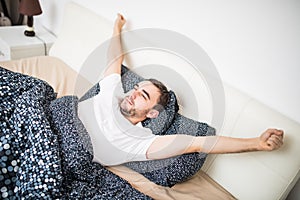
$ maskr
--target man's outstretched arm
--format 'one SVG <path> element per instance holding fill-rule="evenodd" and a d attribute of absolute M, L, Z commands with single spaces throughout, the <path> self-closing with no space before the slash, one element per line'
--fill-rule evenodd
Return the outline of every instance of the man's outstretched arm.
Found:
<path fill-rule="evenodd" d="M 126 21 L 122 15 L 120 14 L 118 14 L 114 24 L 112 37 L 108 48 L 107 57 L 107 67 L 105 73 L 104 71 L 104 76 L 107 76 L 113 73 L 116 73 L 121 74 L 121 65 L 123 61 L 124 58 L 122 49 L 121 38 L 121 34 L 122 28 L 126 22 Z"/>
<path fill-rule="evenodd" d="M 252 138 L 236 138 L 221 136 L 203 136 L 197 137 L 186 135 L 173 135 L 161 136 L 155 139 L 148 149 L 147 154 L 147 158 L 152 159 L 161 159 L 171 157 L 188 153 L 198 152 L 202 152 L 212 154 L 237 153 L 243 152 L 258 151 L 269 151 L 277 149 L 281 147 L 283 143 L 283 131 L 275 129 L 267 129 L 260 137 Z"/>

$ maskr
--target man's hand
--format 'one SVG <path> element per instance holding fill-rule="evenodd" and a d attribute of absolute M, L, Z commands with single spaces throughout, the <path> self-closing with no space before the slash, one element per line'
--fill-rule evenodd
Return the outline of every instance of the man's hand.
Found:
<path fill-rule="evenodd" d="M 283 145 L 283 137 L 284 133 L 282 130 L 274 129 L 269 129 L 267 130 L 261 134 L 261 136 L 257 139 L 259 140 L 258 145 L 259 143 L 259 148 L 257 149 L 264 151 L 270 151 L 275 150 L 279 148 Z"/>
<path fill-rule="evenodd" d="M 122 17 L 124 16 L 118 13 L 117 16 L 117 17 L 114 24 L 114 31 L 118 33 L 120 33 L 123 26 L 125 25 L 126 21 L 124 17 Z"/>

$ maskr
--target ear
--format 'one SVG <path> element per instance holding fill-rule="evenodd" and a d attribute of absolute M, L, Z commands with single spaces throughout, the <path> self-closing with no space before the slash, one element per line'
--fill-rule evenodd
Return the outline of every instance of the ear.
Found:
<path fill-rule="evenodd" d="M 151 109 L 147 114 L 146 117 L 149 118 L 154 118 L 158 117 L 159 113 L 159 111 L 155 109 Z"/>

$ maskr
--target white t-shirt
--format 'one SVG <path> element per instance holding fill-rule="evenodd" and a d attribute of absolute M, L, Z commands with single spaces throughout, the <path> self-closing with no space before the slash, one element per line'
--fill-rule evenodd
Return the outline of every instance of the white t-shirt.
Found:
<path fill-rule="evenodd" d="M 95 161 L 107 166 L 116 165 L 132 161 L 142 161 L 147 160 L 146 153 L 150 145 L 157 136 L 153 135 L 151 130 L 140 126 L 134 125 L 123 116 L 120 111 L 119 102 L 124 96 L 123 90 L 121 82 L 121 78 L 119 74 L 111 74 L 100 81 L 100 91 L 97 95 L 78 104 L 78 114 L 89 134 L 92 141 L 94 157 L 93 161 Z"/>

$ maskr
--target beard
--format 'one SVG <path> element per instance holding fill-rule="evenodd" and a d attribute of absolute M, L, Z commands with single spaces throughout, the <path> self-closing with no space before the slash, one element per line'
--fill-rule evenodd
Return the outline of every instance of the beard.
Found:
<path fill-rule="evenodd" d="M 145 117 L 149 110 L 139 110 L 134 107 L 134 104 L 130 104 L 127 98 L 129 97 L 126 97 L 122 99 L 119 104 L 120 110 L 121 113 L 126 117 L 132 117 L 136 118 Z"/>
<path fill-rule="evenodd" d="M 131 107 L 127 99 L 125 99 L 129 97 L 124 97 L 126 98 L 122 98 L 119 103 L 120 110 L 123 115 L 129 117 L 130 117 L 134 114 L 134 110 Z"/>
<path fill-rule="evenodd" d="M 130 109 L 130 108 L 123 106 L 122 107 L 122 102 L 120 105 L 120 110 L 123 115 L 127 117 L 129 117 L 133 116 L 135 112 L 134 109 Z"/>

